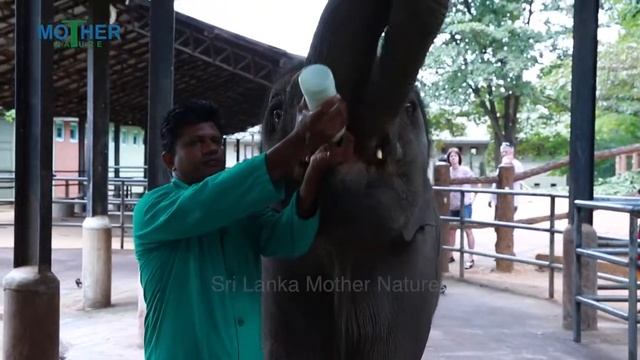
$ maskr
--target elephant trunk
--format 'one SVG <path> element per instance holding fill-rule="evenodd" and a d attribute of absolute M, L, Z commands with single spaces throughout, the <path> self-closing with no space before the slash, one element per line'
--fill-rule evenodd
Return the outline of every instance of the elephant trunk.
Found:
<path fill-rule="evenodd" d="M 371 73 L 379 38 L 386 24 L 390 4 L 390 0 L 329 0 L 322 14 L 306 59 L 306 64 L 320 63 L 328 66 L 333 71 L 337 90 L 342 97 L 351 106 L 360 102 Z"/>
<path fill-rule="evenodd" d="M 371 158 L 381 143 L 381 137 L 389 133 L 392 123 L 403 106 L 414 84 L 427 52 L 441 27 L 448 8 L 448 0 L 329 0 L 320 20 L 305 64 L 321 63 L 330 67 L 334 74 L 337 90 L 349 105 L 351 122 L 348 128 L 356 137 L 356 149 L 363 159 Z M 385 35 L 380 54 L 376 54 L 383 31 Z"/>
<path fill-rule="evenodd" d="M 392 122 L 403 107 L 410 92 L 414 86 L 417 75 L 424 62 L 425 57 L 443 23 L 448 7 L 448 0 L 393 0 L 380 56 L 376 60 L 367 86 L 362 117 L 368 120 L 361 131 L 369 136 L 379 136 L 388 132 Z"/>

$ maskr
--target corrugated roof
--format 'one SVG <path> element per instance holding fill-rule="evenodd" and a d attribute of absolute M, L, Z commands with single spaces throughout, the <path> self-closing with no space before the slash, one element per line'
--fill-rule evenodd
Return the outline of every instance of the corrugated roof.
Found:
<path fill-rule="evenodd" d="M 225 119 L 223 126 L 226 133 L 238 132 L 260 123 L 265 97 L 280 71 L 303 59 L 280 49 L 250 39 L 176 12 L 175 29 L 174 102 L 178 103 L 196 98 L 212 100 L 220 106 Z M 149 4 L 146 0 L 120 1 L 111 1 L 116 10 L 116 23 L 121 25 L 121 40 L 110 42 L 111 121 L 127 124 L 145 125 L 147 120 L 148 82 Z M 55 116 L 70 116 L 84 118 L 86 113 L 86 49 L 68 48 L 54 50 Z M 14 72 L 14 2 L 10 0 L 0 0 L 0 106 L 13 109 Z M 88 0 L 57 0 L 55 4 L 55 14 L 54 23 L 70 19 L 87 19 Z"/>

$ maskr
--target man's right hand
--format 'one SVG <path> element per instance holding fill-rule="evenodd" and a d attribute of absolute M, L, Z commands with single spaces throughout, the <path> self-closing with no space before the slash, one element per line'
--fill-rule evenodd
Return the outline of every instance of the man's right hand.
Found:
<path fill-rule="evenodd" d="M 332 141 L 338 133 L 347 126 L 348 119 L 348 115 L 346 103 L 341 98 L 337 95 L 330 98 L 323 103 L 320 108 L 312 112 L 308 110 L 304 98 L 298 108 L 297 117 L 297 123 L 293 135 L 303 137 L 306 149 L 305 148 L 306 155 L 310 155 L 316 152 L 319 147 Z"/>
<path fill-rule="evenodd" d="M 294 170 L 300 163 L 312 155 L 323 145 L 330 143 L 341 130 L 346 127 L 348 114 L 345 102 L 338 96 L 334 96 L 323 103 L 321 107 L 315 111 L 309 113 L 304 100 L 298 109 L 298 120 L 295 130 L 267 152 L 267 169 L 272 181 L 276 182 L 286 178 L 294 178 Z"/>

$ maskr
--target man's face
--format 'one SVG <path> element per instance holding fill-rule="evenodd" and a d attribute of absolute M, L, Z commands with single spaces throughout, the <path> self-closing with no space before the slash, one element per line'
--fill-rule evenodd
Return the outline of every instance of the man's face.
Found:
<path fill-rule="evenodd" d="M 222 136 L 216 126 L 211 122 L 204 122 L 195 125 L 184 127 L 178 137 L 175 147 L 175 154 L 163 153 L 163 159 L 165 163 L 175 174 L 179 179 L 189 184 L 197 183 L 214 174 L 225 169 L 225 161 L 224 150 L 222 146 Z"/>

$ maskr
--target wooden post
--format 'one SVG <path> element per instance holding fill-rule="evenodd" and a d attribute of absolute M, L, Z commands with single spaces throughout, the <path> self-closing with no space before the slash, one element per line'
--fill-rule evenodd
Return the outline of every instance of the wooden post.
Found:
<path fill-rule="evenodd" d="M 632 170 L 635 171 L 640 171 L 640 152 L 637 152 L 633 154 Z"/>
<path fill-rule="evenodd" d="M 565 228 L 563 235 L 563 327 L 568 330 L 572 329 L 573 323 L 573 301 L 574 297 L 573 280 L 573 270 L 575 266 L 575 245 L 573 235 L 572 226 L 570 225 Z M 595 260 L 589 259 L 584 257 L 581 259 L 582 269 L 582 291 L 583 295 L 595 295 L 597 292 L 597 265 Z M 581 326 L 582 330 L 597 330 L 597 313 L 594 308 L 583 305 L 581 309 Z M 584 248 L 596 248 L 598 240 L 597 234 L 590 224 L 582 224 L 582 243 Z"/>
<path fill-rule="evenodd" d="M 623 174 L 627 172 L 628 171 L 627 162 L 627 154 L 624 154 L 616 156 L 616 175 Z"/>
<path fill-rule="evenodd" d="M 450 185 L 450 165 L 447 163 L 437 162 L 434 168 L 434 186 L 449 187 Z M 449 192 L 436 191 L 435 195 L 439 216 L 448 216 L 449 212 Z M 442 250 L 441 253 L 440 260 L 441 270 L 443 273 L 449 271 L 449 259 L 451 255 L 451 252 Z M 441 224 L 441 236 L 440 241 L 441 245 L 447 245 L 448 235 L 449 237 L 449 224 L 443 221 Z"/>
<path fill-rule="evenodd" d="M 513 222 L 514 218 L 514 199 L 513 195 L 498 195 L 497 200 L 495 217 L 497 221 L 508 222 Z M 513 228 L 496 227 L 496 231 L 497 237 L 495 247 L 497 253 L 507 255 L 515 255 L 513 248 Z M 513 165 L 509 164 L 501 164 L 498 169 L 499 170 L 497 187 L 498 189 L 513 190 L 515 171 Z M 496 270 L 503 272 L 511 272 L 513 269 L 513 263 L 511 261 L 496 259 Z"/>

